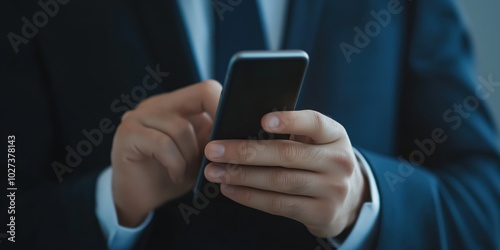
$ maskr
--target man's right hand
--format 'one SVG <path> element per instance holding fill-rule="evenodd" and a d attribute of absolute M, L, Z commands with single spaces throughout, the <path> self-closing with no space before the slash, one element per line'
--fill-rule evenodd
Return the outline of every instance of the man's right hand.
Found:
<path fill-rule="evenodd" d="M 140 103 L 135 109 L 124 114 L 114 137 L 111 158 L 113 170 L 112 181 L 113 197 L 120 225 L 130 227 L 135 227 L 143 221 L 149 212 L 166 202 L 180 196 L 193 188 L 199 169 L 204 148 L 208 141 L 220 95 L 222 87 L 218 82 L 209 80 L 180 89 L 176 91 L 151 97 Z"/>

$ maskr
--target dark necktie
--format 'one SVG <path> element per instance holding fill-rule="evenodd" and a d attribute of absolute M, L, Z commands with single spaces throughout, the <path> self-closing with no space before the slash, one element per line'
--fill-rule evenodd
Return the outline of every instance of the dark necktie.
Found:
<path fill-rule="evenodd" d="M 265 44 L 262 24 L 256 1 L 255 0 L 227 1 L 218 0 L 220 1 L 213 1 L 214 8 L 217 8 L 215 18 L 216 36 L 215 43 L 216 41 L 215 66 L 215 77 L 219 82 L 223 83 L 230 58 L 235 53 L 242 50 L 262 50 L 266 48 Z M 231 6 L 230 3 L 241 2 L 239 5 Z"/>

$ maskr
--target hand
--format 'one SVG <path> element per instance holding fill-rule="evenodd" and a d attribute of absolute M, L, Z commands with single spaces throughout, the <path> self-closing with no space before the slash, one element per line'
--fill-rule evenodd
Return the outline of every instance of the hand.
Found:
<path fill-rule="evenodd" d="M 113 170 L 112 183 L 113 196 L 120 224 L 125 226 L 132 227 L 139 225 L 149 212 L 162 204 L 179 196 L 192 189 L 197 176 L 204 147 L 208 141 L 221 90 L 221 85 L 214 81 L 206 81 L 173 92 L 159 95 L 149 98 L 142 102 L 132 111 L 127 112 L 123 117 L 114 137 L 113 146 L 111 156 Z"/>
<path fill-rule="evenodd" d="M 212 161 L 203 172 L 209 181 L 221 184 L 221 193 L 240 204 L 273 214 L 287 217 L 303 223 L 311 233 L 319 237 L 335 237 L 354 224 L 362 204 L 370 198 L 366 182 L 357 162 L 348 136 L 343 126 L 326 116 L 314 111 L 307 110 L 303 111 L 275 112 L 263 116 L 261 123 L 265 131 L 280 134 L 291 134 L 290 140 L 227 140 L 210 142 L 205 149 L 205 155 Z M 234 164 L 240 164 L 238 168 L 234 168 Z"/>

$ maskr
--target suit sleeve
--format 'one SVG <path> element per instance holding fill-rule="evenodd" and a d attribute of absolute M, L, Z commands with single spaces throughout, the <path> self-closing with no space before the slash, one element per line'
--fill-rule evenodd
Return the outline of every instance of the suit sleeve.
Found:
<path fill-rule="evenodd" d="M 95 197 L 96 195 L 96 205 L 95 212 L 99 222 L 102 231 L 107 243 L 108 248 L 111 250 L 127 250 L 132 249 L 145 230 L 153 218 L 154 212 L 150 212 L 141 224 L 132 228 L 123 226 L 119 224 L 116 209 L 114 203 L 112 192 L 112 169 L 111 166 L 102 171 L 97 180 Z"/>
<path fill-rule="evenodd" d="M 399 136 L 397 153 L 391 157 L 361 150 L 372 167 L 380 192 L 381 208 L 377 236 L 376 249 L 500 249 L 500 156 L 497 134 L 486 103 L 492 92 L 500 90 L 500 84 L 491 76 L 474 76 L 470 39 L 453 0 L 421 0 L 408 3 L 409 18 L 409 34 L 405 78 L 401 86 L 399 113 Z"/>
<path fill-rule="evenodd" d="M 58 154 L 54 148 L 64 148 L 64 141 L 55 130 L 62 130 L 57 124 L 58 118 L 55 114 L 43 66 L 39 61 L 41 55 L 36 49 L 36 36 L 25 43 L 19 45 L 19 51 L 16 53 L 11 42 L 8 38 L 9 33 L 21 34 L 22 15 L 17 1 L 1 1 L 0 6 L 0 32 L 2 38 L 0 42 L 0 78 L 2 89 L 2 136 L 5 144 L 8 135 L 15 135 L 15 163 L 16 169 L 15 184 L 16 190 L 15 209 L 15 243 L 2 239 L 1 249 L 105 249 L 106 245 L 94 213 L 95 207 L 95 189 L 98 171 L 73 170 L 81 173 L 75 174 L 60 184 L 55 177 L 51 164 Z M 1 224 L 5 226 L 10 218 L 6 211 L 7 200 L 2 198 Z M 2 183 L 6 183 L 6 171 L 2 172 Z M 5 185 L 1 186 L 2 197 L 5 197 Z"/>

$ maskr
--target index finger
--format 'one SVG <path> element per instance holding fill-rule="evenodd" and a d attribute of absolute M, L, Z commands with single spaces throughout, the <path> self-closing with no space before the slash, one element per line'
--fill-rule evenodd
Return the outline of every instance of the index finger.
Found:
<path fill-rule="evenodd" d="M 214 119 L 217 108 L 222 88 L 222 87 L 216 80 L 208 80 L 203 82 L 179 89 L 175 91 L 158 96 L 158 104 L 164 109 L 168 111 L 177 113 L 185 116 L 203 113 L 206 112 Z"/>

